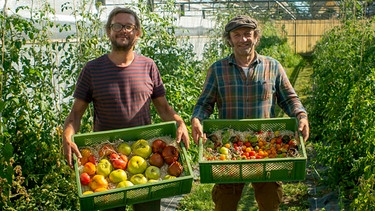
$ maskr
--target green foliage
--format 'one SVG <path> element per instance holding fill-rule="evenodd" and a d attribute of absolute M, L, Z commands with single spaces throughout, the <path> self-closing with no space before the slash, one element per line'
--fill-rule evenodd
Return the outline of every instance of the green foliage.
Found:
<path fill-rule="evenodd" d="M 263 55 L 267 55 L 272 57 L 276 59 L 286 68 L 293 68 L 297 66 L 302 61 L 302 57 L 294 53 L 293 49 L 290 46 L 287 41 L 287 37 L 285 36 L 285 32 L 277 29 L 272 21 L 265 21 L 261 29 L 262 31 L 262 36 L 260 44 L 257 48 L 259 53 Z"/>
<path fill-rule="evenodd" d="M 180 201 L 179 206 L 177 210 L 182 211 L 205 210 L 214 210 L 214 203 L 212 202 L 211 195 L 213 184 L 206 184 L 194 183 L 191 193 L 185 197 Z"/>
<path fill-rule="evenodd" d="M 308 200 L 309 197 L 308 192 L 308 185 L 303 183 L 304 182 L 290 182 L 286 183 L 283 183 L 283 191 L 284 195 L 283 198 L 284 204 L 283 202 L 280 208 L 281 210 L 296 211 L 303 211 L 308 210 L 310 204 Z"/>
<path fill-rule="evenodd" d="M 96 48 L 99 53 L 100 47 L 95 32 L 100 32 L 101 23 L 98 16 L 87 15 L 81 21 L 77 21 L 77 28 L 83 32 L 69 37 L 66 43 L 51 42 L 52 30 L 56 29 L 61 32 L 69 32 L 72 28 L 68 25 L 61 25 L 49 19 L 55 12 L 48 4 L 42 3 L 38 10 L 26 7 L 17 7 L 17 12 L 30 13 L 31 19 L 26 19 L 18 15 L 7 16 L 5 13 L 1 13 L 2 54 L 1 63 L 5 71 L 2 72 L 2 85 L 8 89 L 2 89 L 2 122 L 6 125 L 2 131 L 1 162 L 2 170 L 1 178 L 7 179 L 0 182 L 2 193 L 2 210 L 14 210 L 14 206 L 21 210 L 40 208 L 47 210 L 74 210 L 78 209 L 77 190 L 72 170 L 65 165 L 61 150 L 61 125 L 67 114 L 68 106 L 62 102 L 70 96 L 78 73 L 77 69 L 81 68 L 88 59 L 95 56 L 90 49 Z M 89 14 L 83 10 L 87 1 L 83 1 L 81 5 L 82 13 L 74 12 L 78 15 Z M 82 24 L 90 24 L 90 21 L 97 21 L 88 29 L 84 28 Z M 62 9 L 66 10 L 71 7 L 66 2 Z"/>
<path fill-rule="evenodd" d="M 369 207 L 375 207 L 375 200 L 367 194 L 360 191 L 366 189 L 364 185 L 358 185 L 366 181 L 372 182 L 372 173 L 367 173 L 373 164 L 371 160 L 375 149 L 373 140 L 375 136 L 374 130 L 375 98 L 373 92 L 375 88 L 374 50 L 375 34 L 369 21 L 346 21 L 341 27 L 337 27 L 327 33 L 317 45 L 314 54 L 313 68 L 314 72 L 312 76 L 313 88 L 310 93 L 309 104 L 310 121 L 313 138 L 318 141 L 316 144 L 317 158 L 316 162 L 328 167 L 326 183 L 335 186 L 339 185 L 343 197 L 348 201 L 360 196 L 363 201 L 365 196 Z M 358 204 L 353 204 L 354 208 Z"/>
<path fill-rule="evenodd" d="M 157 65 L 162 76 L 165 87 L 167 91 L 167 98 L 171 105 L 187 123 L 190 123 L 190 118 L 194 104 L 200 93 L 198 89 L 192 87 L 202 87 L 204 77 L 198 67 L 199 62 L 195 60 L 196 56 L 193 50 L 192 44 L 188 42 L 188 37 L 178 36 L 178 33 L 183 33 L 182 29 L 172 24 L 179 11 L 175 8 L 174 1 L 169 0 L 158 9 L 165 11 L 163 16 L 148 12 L 148 8 L 145 3 L 139 3 L 138 8 L 140 11 L 140 17 L 142 21 L 144 30 L 143 37 L 137 45 L 140 53 L 153 59 Z M 154 110 L 153 118 L 155 122 L 161 121 Z"/>

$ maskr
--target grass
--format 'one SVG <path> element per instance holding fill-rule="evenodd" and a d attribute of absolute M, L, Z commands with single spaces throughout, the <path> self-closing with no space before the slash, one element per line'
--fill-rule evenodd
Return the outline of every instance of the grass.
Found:
<path fill-rule="evenodd" d="M 309 196 L 308 191 L 308 186 L 304 181 L 299 182 L 289 182 L 283 184 L 283 201 L 280 207 L 280 211 L 304 211 L 309 210 L 310 204 L 308 200 Z M 208 211 L 214 210 L 214 205 L 211 198 L 211 191 L 214 184 L 201 184 L 198 182 L 194 182 L 191 193 L 186 195 L 180 202 L 178 211 L 191 211 L 195 210 Z M 288 73 L 292 84 L 294 87 L 302 102 L 307 98 L 306 91 L 310 86 L 310 75 L 312 74 L 312 70 L 304 60 L 293 72 Z M 251 184 L 247 184 L 244 189 L 242 196 L 238 206 L 238 211 L 254 211 L 258 210 Z M 282 111 L 278 111 L 279 116 L 283 116 Z"/>
<path fill-rule="evenodd" d="M 194 182 L 193 187 L 191 193 L 186 195 L 180 202 L 179 206 L 177 210 L 180 211 L 193 211 L 197 210 L 204 211 L 209 211 L 214 210 L 214 205 L 211 198 L 211 191 L 214 184 L 201 184 L 198 182 Z M 282 204 L 280 206 L 280 211 L 305 211 L 309 210 L 308 191 L 308 186 L 302 182 L 291 182 L 287 183 L 284 183 L 283 186 L 284 195 Z M 242 197 L 239 203 L 237 211 L 257 211 L 258 207 L 254 196 L 254 192 L 251 184 L 247 184 L 243 190 Z"/>
<path fill-rule="evenodd" d="M 198 182 L 194 182 L 192 188 L 191 193 L 186 195 L 180 202 L 179 207 L 177 210 L 182 211 L 192 211 L 199 210 L 204 211 L 213 210 L 214 208 L 214 203 L 212 202 L 211 195 L 211 191 L 214 184 L 201 184 Z"/>

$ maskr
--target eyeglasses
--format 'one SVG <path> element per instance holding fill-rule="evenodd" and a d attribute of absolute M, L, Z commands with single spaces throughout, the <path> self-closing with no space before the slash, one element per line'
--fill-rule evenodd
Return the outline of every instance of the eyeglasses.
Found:
<path fill-rule="evenodd" d="M 136 28 L 135 25 L 124 25 L 117 23 L 112 24 L 110 25 L 111 29 L 115 32 L 119 32 L 123 29 L 125 29 L 126 32 L 130 32 L 134 30 Z"/>

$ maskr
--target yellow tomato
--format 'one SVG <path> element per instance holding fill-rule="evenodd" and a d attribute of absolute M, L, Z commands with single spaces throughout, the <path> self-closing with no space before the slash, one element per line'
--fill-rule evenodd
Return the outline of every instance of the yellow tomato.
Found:
<path fill-rule="evenodd" d="M 89 187 L 94 191 L 99 188 L 106 188 L 107 190 L 108 186 L 108 182 L 104 176 L 102 175 L 95 175 L 91 180 L 90 184 L 89 182 Z"/>
<path fill-rule="evenodd" d="M 82 193 L 84 194 L 83 195 L 95 193 L 92 191 L 86 191 Z"/>
<path fill-rule="evenodd" d="M 101 187 L 103 188 L 98 188 L 93 191 L 95 192 L 101 192 L 109 190 L 107 188 Z"/>

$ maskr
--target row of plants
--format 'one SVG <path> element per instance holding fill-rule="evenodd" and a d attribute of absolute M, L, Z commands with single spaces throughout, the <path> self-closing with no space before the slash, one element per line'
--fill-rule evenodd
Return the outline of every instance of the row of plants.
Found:
<path fill-rule="evenodd" d="M 321 171 L 321 182 L 327 185 L 333 190 L 338 192 L 340 196 L 340 206 L 349 207 L 354 210 L 373 210 L 375 206 L 374 190 L 375 186 L 374 174 L 375 170 L 373 163 L 375 146 L 375 124 L 373 120 L 375 113 L 375 99 L 374 95 L 375 85 L 375 59 L 373 53 L 375 46 L 374 20 L 361 20 L 349 19 L 340 26 L 328 31 L 316 46 L 313 57 L 313 63 L 312 88 L 308 100 L 310 119 L 316 156 L 315 166 L 323 166 L 325 171 Z"/>

